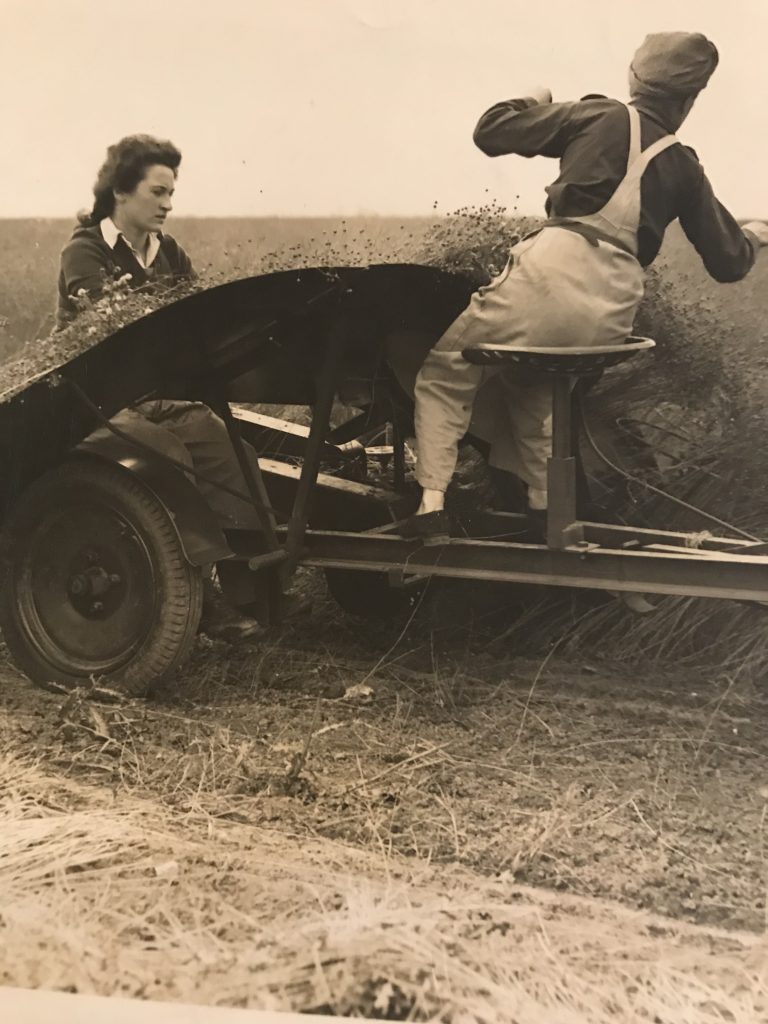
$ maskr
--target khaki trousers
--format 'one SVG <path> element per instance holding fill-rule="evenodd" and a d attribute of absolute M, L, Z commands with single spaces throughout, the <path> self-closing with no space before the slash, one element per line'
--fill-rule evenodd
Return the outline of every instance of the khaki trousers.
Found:
<path fill-rule="evenodd" d="M 111 421 L 117 427 L 146 445 L 187 465 L 215 481 L 247 494 L 248 489 L 222 419 L 203 403 L 171 400 L 155 400 L 119 412 Z M 224 528 L 261 529 L 258 516 L 251 505 L 196 477 L 190 477 Z M 257 454 L 247 443 L 245 447 L 249 460 L 258 465 Z"/>
<path fill-rule="evenodd" d="M 552 227 L 519 242 L 512 250 L 506 269 L 487 286 L 476 291 L 466 309 L 430 351 L 415 381 L 417 458 L 416 477 L 423 488 L 445 491 L 455 470 L 459 440 L 469 431 L 490 444 L 490 465 L 517 474 L 528 486 L 528 500 L 532 508 L 546 508 L 547 462 L 551 450 L 552 390 L 550 377 L 520 368 L 478 367 L 463 360 L 462 349 L 482 344 L 528 347 L 595 346 L 621 343 L 631 332 L 635 314 L 643 293 L 643 271 L 635 258 L 607 242 L 595 244 L 567 229 Z"/>

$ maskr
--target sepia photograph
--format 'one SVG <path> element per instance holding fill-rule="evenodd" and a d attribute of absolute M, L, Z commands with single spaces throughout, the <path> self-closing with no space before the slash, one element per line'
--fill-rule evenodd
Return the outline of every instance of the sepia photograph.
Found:
<path fill-rule="evenodd" d="M 301 1019 L 490 1024 L 756 1024 L 768 1020 L 768 264 L 768 7 L 760 0 L 591 1 L 467 0 L 0 0 L 3 134 L 0 182 L 0 1018 L 13 1024 L 293 1024 Z"/>

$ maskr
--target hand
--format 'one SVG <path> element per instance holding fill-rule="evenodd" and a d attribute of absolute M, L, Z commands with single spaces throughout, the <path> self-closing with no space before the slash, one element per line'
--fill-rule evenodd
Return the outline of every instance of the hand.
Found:
<path fill-rule="evenodd" d="M 529 90 L 525 94 L 527 98 L 531 98 L 538 104 L 545 104 L 552 103 L 552 94 L 550 89 L 540 86 L 538 86 L 533 89 Z"/>
<path fill-rule="evenodd" d="M 768 222 L 755 220 L 742 225 L 742 231 L 748 231 L 755 236 L 760 246 L 764 246 L 768 245 Z"/>

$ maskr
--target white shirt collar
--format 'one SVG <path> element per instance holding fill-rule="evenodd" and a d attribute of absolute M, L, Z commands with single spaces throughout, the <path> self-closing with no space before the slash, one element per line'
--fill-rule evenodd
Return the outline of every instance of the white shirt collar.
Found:
<path fill-rule="evenodd" d="M 126 237 L 117 227 L 111 218 L 107 217 L 101 220 L 99 225 L 103 238 L 110 248 L 114 249 L 118 239 L 122 237 L 138 261 L 145 269 L 152 265 L 160 249 L 160 237 L 158 233 L 152 231 L 149 235 L 146 259 L 143 254 L 137 252 Z"/>

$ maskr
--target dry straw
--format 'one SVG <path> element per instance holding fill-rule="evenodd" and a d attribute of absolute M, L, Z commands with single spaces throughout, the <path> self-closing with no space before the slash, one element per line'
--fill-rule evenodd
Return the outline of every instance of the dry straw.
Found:
<path fill-rule="evenodd" d="M 325 841 L 296 842 L 279 834 L 220 823 L 202 814 L 181 816 L 156 805 L 54 781 L 39 766 L 20 759 L 6 743 L 0 762 L 0 888 L 3 894 L 0 976 L 4 984 L 204 1003 L 468 1024 L 684 1022 L 758 1021 L 768 1013 L 768 962 L 762 937 L 684 925 L 608 904 L 522 889 L 506 875 L 485 879 L 450 865 L 438 870 L 359 852 Z M 92 807 L 87 813 L 77 810 L 85 796 Z"/>

